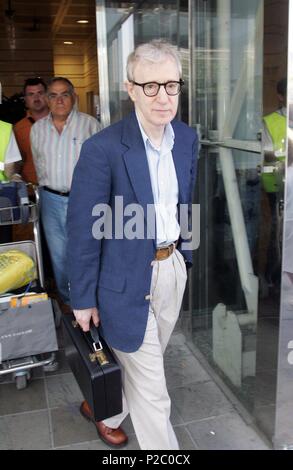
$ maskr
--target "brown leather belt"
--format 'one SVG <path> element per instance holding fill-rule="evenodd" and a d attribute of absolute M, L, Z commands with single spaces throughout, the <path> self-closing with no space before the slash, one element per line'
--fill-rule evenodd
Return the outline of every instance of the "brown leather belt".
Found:
<path fill-rule="evenodd" d="M 155 255 L 155 260 L 157 260 L 159 261 L 167 259 L 175 250 L 177 246 L 177 241 L 165 247 L 159 248 L 156 250 Z"/>

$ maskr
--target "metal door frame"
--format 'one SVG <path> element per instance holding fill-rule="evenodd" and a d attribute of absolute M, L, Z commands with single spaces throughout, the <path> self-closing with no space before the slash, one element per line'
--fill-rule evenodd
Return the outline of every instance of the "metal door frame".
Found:
<path fill-rule="evenodd" d="M 289 285 L 288 291 L 288 282 L 286 278 L 286 274 L 282 270 L 281 301 L 279 331 L 279 345 L 278 364 L 277 375 L 278 373 L 276 404 L 276 415 L 274 445 L 275 449 L 293 450 L 293 431 L 292 420 L 293 398 L 293 311 L 288 294 L 293 296 L 293 285 Z M 287 146 L 288 144 L 287 166 L 293 159 L 293 59 L 293 0 L 289 0 L 289 20 L 288 43 L 288 69 L 287 76 L 288 80 L 287 97 Z M 284 220 L 286 224 L 286 214 L 289 208 L 287 201 L 287 186 L 288 182 L 286 178 L 285 183 L 285 189 Z M 288 256 L 287 252 L 292 251 L 291 245 L 285 245 L 285 238 L 283 238 L 283 261 Z"/>

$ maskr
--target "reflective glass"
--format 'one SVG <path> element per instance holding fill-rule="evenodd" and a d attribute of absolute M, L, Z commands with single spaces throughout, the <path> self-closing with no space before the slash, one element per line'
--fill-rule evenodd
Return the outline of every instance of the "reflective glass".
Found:
<path fill-rule="evenodd" d="M 159 1 L 149 3 L 131 2 L 106 2 L 97 0 L 97 24 L 105 26 L 106 38 L 98 36 L 102 34 L 101 27 L 97 29 L 98 41 L 101 49 L 105 50 L 107 57 L 105 89 L 101 89 L 101 95 L 108 95 L 109 115 L 105 119 L 110 123 L 120 119 L 132 110 L 132 105 L 124 86 L 126 78 L 126 63 L 129 53 L 133 51 L 135 46 L 155 38 L 161 37 L 179 47 L 183 41 L 187 44 L 188 30 L 183 28 L 187 25 L 187 15 L 186 2 L 170 1 L 165 2 Z M 184 78 L 187 78 L 186 73 L 188 67 L 184 58 Z M 186 21 L 179 24 L 184 15 Z M 101 60 L 98 67 L 104 67 Z M 184 49 L 184 57 L 189 56 Z M 179 29 L 185 32 L 181 35 L 179 33 Z M 181 4 L 185 5 L 183 11 Z M 187 95 L 185 90 L 184 99 Z M 103 123 L 103 114 L 101 117 Z"/>

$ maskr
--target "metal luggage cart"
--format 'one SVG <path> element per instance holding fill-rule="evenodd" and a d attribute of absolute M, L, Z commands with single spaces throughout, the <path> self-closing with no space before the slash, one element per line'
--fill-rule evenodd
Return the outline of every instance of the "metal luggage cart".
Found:
<path fill-rule="evenodd" d="M 33 281 L 45 292 L 44 285 L 44 275 L 40 236 L 39 213 L 39 195 L 38 188 L 31 184 L 27 184 L 27 188 L 30 195 L 26 200 L 22 200 L 20 206 L 16 206 L 0 207 L 0 227 L 4 225 L 26 224 L 29 223 L 33 225 L 33 236 L 34 240 L 27 240 L 16 242 L 0 244 L 0 253 L 12 249 L 18 249 L 30 256 L 34 260 L 37 270 L 37 280 Z M 43 353 L 24 357 L 6 360 L 0 363 L 0 378 L 7 374 L 12 374 L 16 384 L 16 388 L 19 390 L 26 388 L 27 382 L 31 376 L 31 370 L 38 367 L 42 367 L 49 371 L 54 371 L 58 369 L 58 365 L 55 352 Z M 10 302 L 13 297 L 22 298 L 28 293 L 17 294 L 10 292 L 0 295 L 0 301 Z"/>

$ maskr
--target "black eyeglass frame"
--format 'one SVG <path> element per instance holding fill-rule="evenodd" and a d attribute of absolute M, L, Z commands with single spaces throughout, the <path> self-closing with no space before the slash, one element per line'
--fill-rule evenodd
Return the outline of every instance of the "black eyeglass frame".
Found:
<path fill-rule="evenodd" d="M 181 91 L 182 87 L 184 84 L 184 80 L 182 80 L 181 77 L 179 81 L 173 80 L 163 83 L 159 83 L 154 81 L 152 82 L 139 83 L 133 80 L 130 80 L 130 82 L 138 86 L 142 87 L 144 94 L 148 97 L 154 97 L 158 95 L 161 86 L 163 86 L 164 87 L 166 92 L 168 95 L 169 96 L 177 96 Z M 150 95 L 146 94 L 145 89 L 145 85 L 155 84 L 158 85 L 158 89 L 156 93 L 152 95 Z M 168 93 L 167 88 L 166 88 L 169 83 L 175 83 L 179 85 L 179 89 L 177 93 L 173 94 Z"/>

